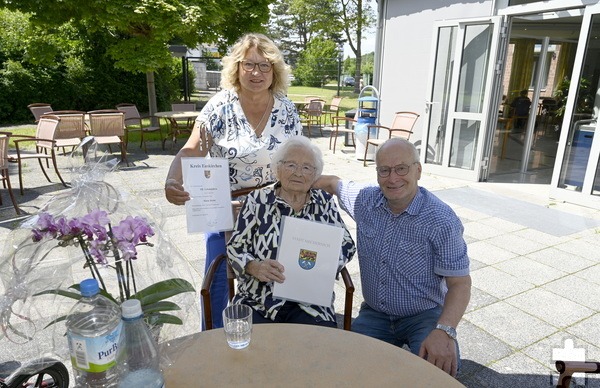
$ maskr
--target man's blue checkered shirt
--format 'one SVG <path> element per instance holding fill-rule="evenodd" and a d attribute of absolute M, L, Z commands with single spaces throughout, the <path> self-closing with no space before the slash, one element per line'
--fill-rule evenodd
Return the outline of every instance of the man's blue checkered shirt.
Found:
<path fill-rule="evenodd" d="M 467 255 L 467 247 L 463 237 L 463 226 L 460 220 L 450 207 L 424 188 L 420 187 L 414 199 L 403 213 L 396 215 L 391 212 L 379 186 L 366 186 L 343 181 L 338 184 L 337 192 L 341 207 L 353 217 L 357 225 L 357 242 L 362 288 L 365 301 L 372 309 L 392 315 L 403 317 L 410 316 L 443 304 L 447 289 L 444 277 L 465 276 L 469 274 L 469 259 Z"/>

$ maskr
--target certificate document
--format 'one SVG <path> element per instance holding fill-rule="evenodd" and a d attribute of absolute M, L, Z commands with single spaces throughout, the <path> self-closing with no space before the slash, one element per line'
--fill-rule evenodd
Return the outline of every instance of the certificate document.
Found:
<path fill-rule="evenodd" d="M 181 157 L 184 186 L 191 198 L 185 205 L 186 209 L 186 216 L 188 233 L 209 232 L 215 232 L 233 229 L 233 218 L 231 202 L 231 195 L 229 177 L 229 167 L 228 160 L 223 158 Z"/>
<path fill-rule="evenodd" d="M 273 296 L 282 299 L 286 299 L 309 304 L 329 307 L 332 303 L 332 296 L 344 232 L 343 228 L 314 221 L 285 216 L 282 222 L 282 228 L 277 256 L 277 260 L 285 267 L 285 283 L 274 283 Z"/>

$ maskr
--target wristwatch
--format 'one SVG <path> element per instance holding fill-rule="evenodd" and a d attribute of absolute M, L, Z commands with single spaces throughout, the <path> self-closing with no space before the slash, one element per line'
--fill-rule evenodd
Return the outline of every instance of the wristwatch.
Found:
<path fill-rule="evenodd" d="M 445 325 L 437 323 L 436 328 L 437 329 L 444 331 L 451 339 L 456 340 L 457 338 L 457 334 L 456 329 L 450 326 Z"/>

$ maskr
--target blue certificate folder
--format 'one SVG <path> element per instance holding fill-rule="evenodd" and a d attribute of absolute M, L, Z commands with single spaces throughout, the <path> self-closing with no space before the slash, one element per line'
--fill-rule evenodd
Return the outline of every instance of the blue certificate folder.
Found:
<path fill-rule="evenodd" d="M 343 228 L 314 221 L 286 216 L 283 220 L 277 259 L 285 268 L 284 274 L 286 278 L 284 283 L 274 283 L 273 297 L 282 299 L 328 307 L 332 305 L 333 289 L 339 261 L 344 232 Z"/>

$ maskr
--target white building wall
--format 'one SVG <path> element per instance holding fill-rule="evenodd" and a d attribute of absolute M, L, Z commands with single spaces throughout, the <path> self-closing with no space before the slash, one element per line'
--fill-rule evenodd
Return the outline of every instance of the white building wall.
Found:
<path fill-rule="evenodd" d="M 411 137 L 412 142 L 420 141 L 425 123 L 425 106 L 433 40 L 433 25 L 435 21 L 488 16 L 493 14 L 493 1 L 479 1 L 467 0 L 460 3 L 449 0 L 383 0 L 382 9 L 383 13 L 378 17 L 383 18 L 381 41 L 381 50 L 380 83 L 379 88 L 381 101 L 379 118 L 381 125 L 390 125 L 395 111 L 412 111 L 421 115 L 414 128 L 415 133 Z"/>

